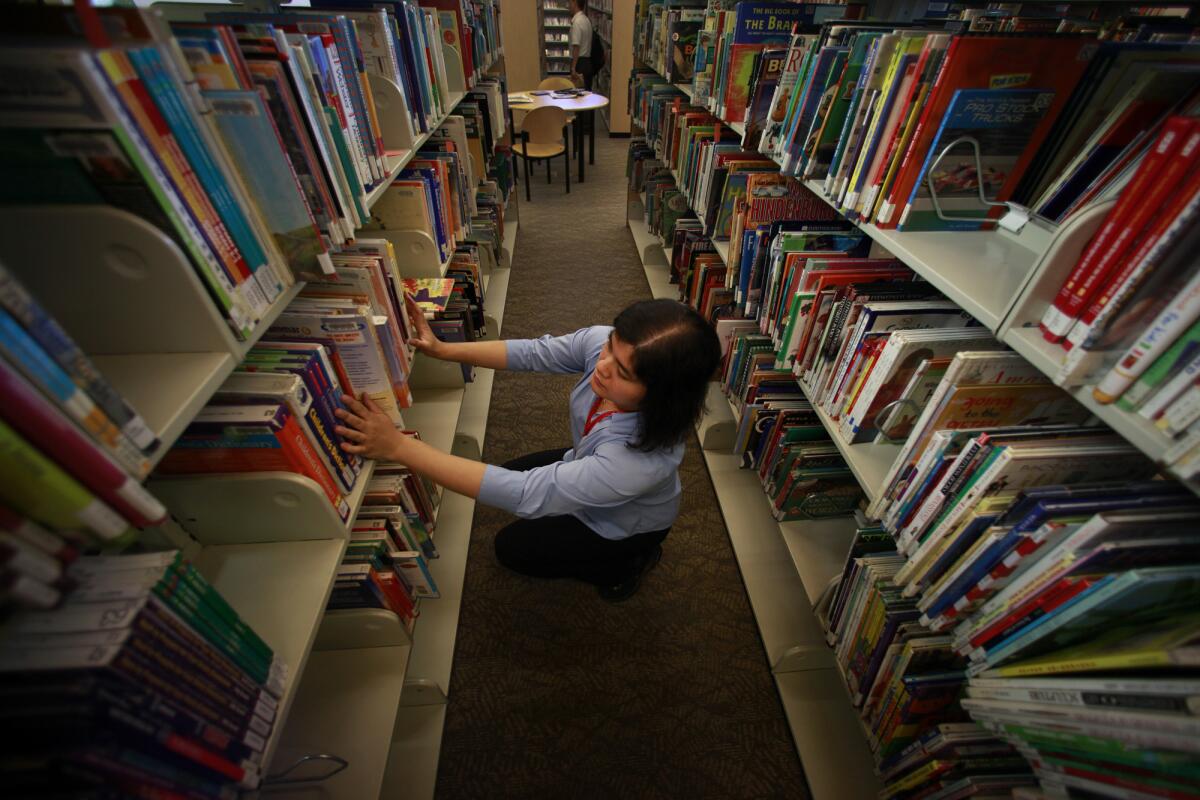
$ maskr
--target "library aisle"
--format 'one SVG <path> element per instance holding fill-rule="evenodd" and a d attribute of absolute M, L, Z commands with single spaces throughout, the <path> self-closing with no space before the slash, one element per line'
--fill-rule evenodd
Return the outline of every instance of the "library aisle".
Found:
<path fill-rule="evenodd" d="M 682 513 L 665 543 L 663 559 L 631 600 L 609 605 L 589 586 L 571 581 L 539 581 L 510 573 L 494 561 L 492 538 L 512 517 L 497 510 L 477 505 L 439 764 L 436 797 L 723 797 L 805 797 L 805 781 L 700 448 L 693 436 L 681 469 Z M 521 223 L 504 319 L 505 339 L 565 333 L 588 324 L 607 323 L 628 303 L 651 295 L 626 223 L 625 160 L 628 141 L 600 136 L 586 182 L 564 196 L 560 175 L 548 186 L 540 172 L 533 186 L 533 202 L 520 204 Z M 569 444 L 566 398 L 577 377 L 496 373 L 483 456 L 488 463 L 500 463 L 525 453 Z"/>

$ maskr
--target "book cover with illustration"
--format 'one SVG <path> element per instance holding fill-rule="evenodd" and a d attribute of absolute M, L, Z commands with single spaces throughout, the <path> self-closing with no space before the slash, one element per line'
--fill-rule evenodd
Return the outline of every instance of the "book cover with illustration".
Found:
<path fill-rule="evenodd" d="M 1011 170 L 1013 177 L 999 193 L 999 200 L 1006 199 L 1048 132 L 1096 52 L 1096 44 L 1082 38 L 1033 35 L 1001 36 L 960 36 L 951 41 L 934 87 L 923 108 L 918 129 L 908 146 L 888 195 L 879 207 L 877 224 L 883 228 L 895 228 L 906 204 L 911 202 L 918 185 L 926 155 L 930 151 L 941 120 L 946 116 L 956 92 L 965 89 L 1037 89 L 1053 93 L 1053 98 L 1029 137 L 1029 145 Z"/>
<path fill-rule="evenodd" d="M 1005 187 L 1014 187 L 1015 167 L 1030 145 L 1034 132 L 1053 102 L 1054 92 L 1035 89 L 964 89 L 956 91 L 930 148 L 913 198 L 901 217 L 899 230 L 975 230 L 987 225 L 987 217 L 996 215 L 996 208 L 980 201 L 980 188 L 987 200 L 995 202 L 1006 197 Z M 964 220 L 943 220 L 936 212 L 930 185 L 936 194 L 937 206 L 945 216 L 975 218 Z M 978 162 L 972 141 L 978 144 Z"/>
<path fill-rule="evenodd" d="M 842 11 L 841 6 L 811 5 L 777 2 L 738 2 L 732 30 L 727 67 L 724 72 L 724 91 L 721 115 L 725 120 L 739 122 L 743 120 L 749 103 L 753 68 L 757 53 L 770 45 L 786 46 L 790 44 L 794 26 L 806 28 L 840 16 Z"/>
<path fill-rule="evenodd" d="M 687 83 L 691 81 L 696 70 L 698 35 L 704 24 L 705 10 L 684 8 L 672 15 L 668 32 L 669 47 L 667 52 L 666 79 L 673 83 Z"/>
<path fill-rule="evenodd" d="M 412 298 L 428 319 L 433 319 L 435 314 L 445 311 L 453 293 L 455 282 L 453 278 L 402 278 L 405 294 Z"/>

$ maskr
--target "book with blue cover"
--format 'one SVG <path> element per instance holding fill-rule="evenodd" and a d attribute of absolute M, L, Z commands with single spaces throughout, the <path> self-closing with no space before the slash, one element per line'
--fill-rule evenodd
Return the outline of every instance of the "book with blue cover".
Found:
<path fill-rule="evenodd" d="M 315 274 L 330 273 L 333 269 L 315 222 L 300 192 L 298 181 L 288 161 L 262 98 L 257 91 L 220 91 L 202 92 L 212 107 L 219 131 L 285 260 L 295 272 Z"/>
<path fill-rule="evenodd" d="M 926 156 L 925 163 L 897 228 L 904 231 L 927 230 L 977 230 L 983 227 L 993 208 L 979 200 L 980 188 L 988 201 L 997 200 L 1004 186 L 1012 184 L 1013 170 L 1032 141 L 1035 130 L 1053 103 L 1054 92 L 1040 89 L 961 89 L 956 91 Z M 968 218 L 964 220 L 943 220 L 936 213 L 929 185 L 933 187 L 942 215 Z M 977 163 L 971 141 L 978 143 L 979 159 Z"/>

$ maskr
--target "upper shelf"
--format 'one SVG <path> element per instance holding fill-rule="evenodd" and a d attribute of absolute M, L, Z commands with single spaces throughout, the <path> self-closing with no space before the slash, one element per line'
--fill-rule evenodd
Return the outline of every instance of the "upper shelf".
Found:
<path fill-rule="evenodd" d="M 928 281 L 993 332 L 1000 327 L 1013 301 L 1032 274 L 1049 240 L 1050 233 L 1032 223 L 1017 236 L 1003 230 L 981 231 L 903 232 L 881 229 L 872 224 L 863 223 L 858 226 L 872 239 Z M 822 181 L 809 180 L 804 185 L 835 208 L 824 195 Z"/>

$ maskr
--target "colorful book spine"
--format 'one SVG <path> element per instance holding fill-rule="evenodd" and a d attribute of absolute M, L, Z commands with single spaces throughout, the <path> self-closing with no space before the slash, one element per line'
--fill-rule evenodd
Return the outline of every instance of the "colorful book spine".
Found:
<path fill-rule="evenodd" d="M 7 312 L 0 308 L 0 351 L 31 383 L 97 441 L 133 475 L 140 477 L 148 472 L 149 465 L 145 455 L 130 442 L 107 415 L 69 377 Z"/>
<path fill-rule="evenodd" d="M 146 455 L 153 453 L 159 443 L 154 432 L 141 416 L 128 405 L 68 334 L 4 266 L 0 264 L 0 302 L 31 336 L 74 380 L 113 421 L 127 438 Z"/>
<path fill-rule="evenodd" d="M 1100 228 L 1085 249 L 1078 262 L 1044 314 L 1041 323 L 1044 337 L 1049 341 L 1058 342 L 1069 333 L 1071 327 L 1084 311 L 1098 286 L 1108 278 L 1118 256 L 1124 252 L 1130 240 L 1139 233 L 1151 214 L 1159 210 L 1159 206 L 1150 204 L 1149 197 L 1154 194 L 1161 203 L 1200 153 L 1200 136 L 1192 120 L 1182 117 L 1174 117 L 1169 120 L 1154 147 L 1147 155 Z"/>
<path fill-rule="evenodd" d="M 41 397 L 32 386 L 0 358 L 0 416 L 24 434 L 35 445 L 137 528 L 161 523 L 167 514 L 165 507 L 119 466 L 91 440 L 80 433 L 60 411 Z"/>

